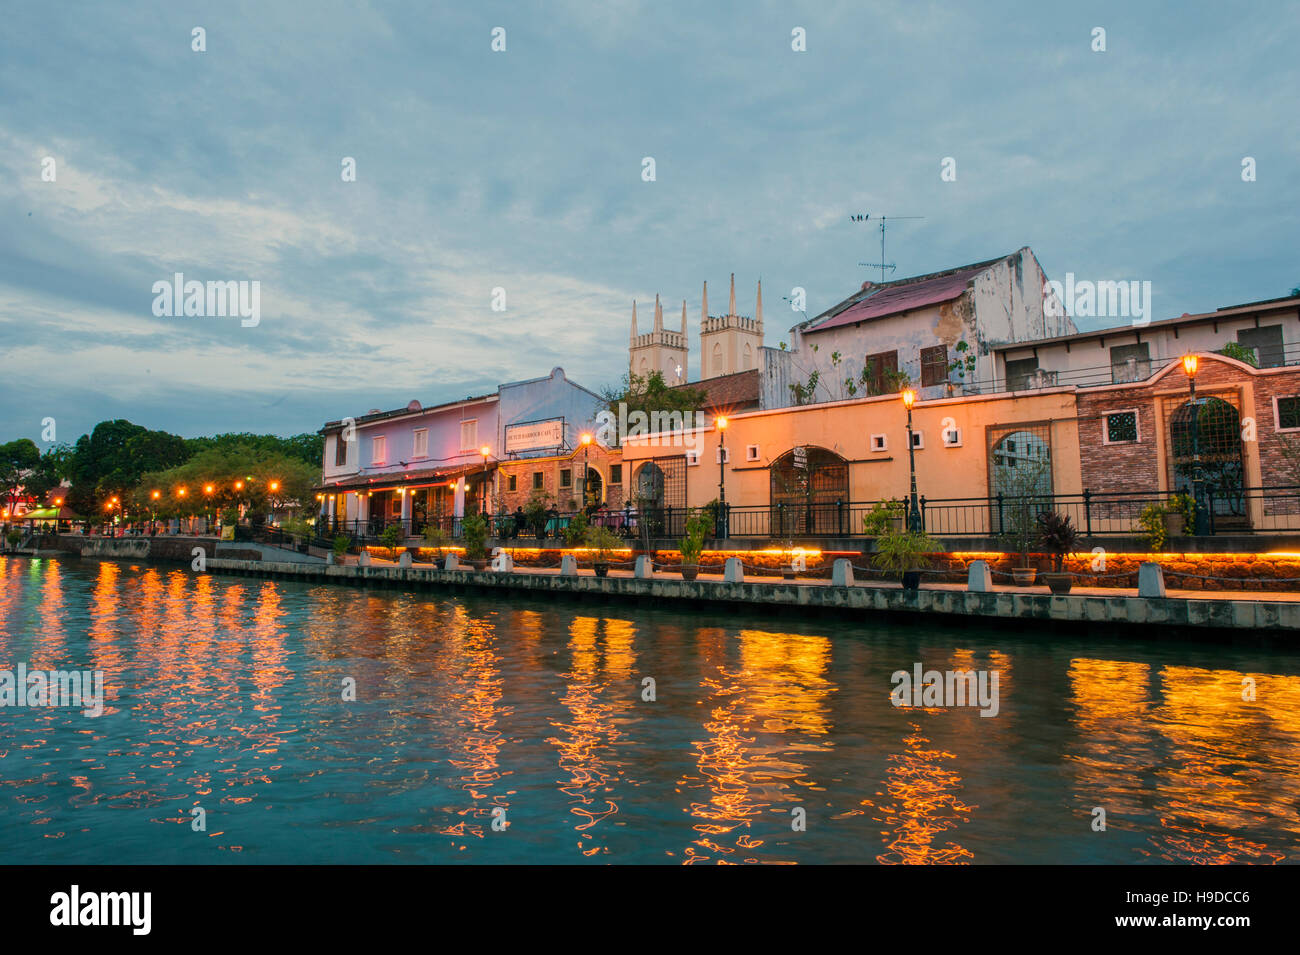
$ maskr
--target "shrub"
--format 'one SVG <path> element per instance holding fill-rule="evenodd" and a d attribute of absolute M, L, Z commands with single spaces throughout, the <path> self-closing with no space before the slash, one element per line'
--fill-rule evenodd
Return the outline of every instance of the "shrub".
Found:
<path fill-rule="evenodd" d="M 900 500 L 878 501 L 865 516 L 863 522 L 864 532 L 867 536 L 882 537 L 894 532 L 896 519 L 905 518 L 906 512 L 904 502 Z"/>
<path fill-rule="evenodd" d="M 586 513 L 578 513 L 573 516 L 563 530 L 563 534 L 566 544 L 570 547 L 580 547 L 586 539 L 590 526 Z"/>
<path fill-rule="evenodd" d="M 332 545 L 332 549 L 336 559 L 341 558 L 346 554 L 351 545 L 351 538 L 346 535 L 337 535 L 333 540 Z"/>
<path fill-rule="evenodd" d="M 1195 501 L 1191 495 L 1186 493 L 1179 493 L 1171 496 L 1165 510 L 1170 513 L 1178 513 L 1182 515 L 1184 522 L 1184 533 L 1189 534 L 1193 533 L 1195 525 L 1196 507 Z"/>
<path fill-rule="evenodd" d="M 1044 511 L 1037 515 L 1039 534 L 1038 541 L 1045 551 L 1053 556 L 1055 572 L 1061 573 L 1063 569 L 1064 556 L 1075 549 L 1078 536 L 1077 531 L 1072 525 L 1069 517 L 1053 511 Z"/>
<path fill-rule="evenodd" d="M 875 566 L 889 575 L 900 579 L 904 573 L 928 567 L 930 562 L 928 554 L 943 550 L 942 545 L 922 532 L 905 530 L 899 532 L 886 534 L 877 540 L 877 548 L 872 559 Z"/>
<path fill-rule="evenodd" d="M 586 545 L 597 552 L 596 561 L 603 563 L 609 563 L 612 552 L 622 547 L 622 540 L 605 526 L 598 525 L 588 528 L 586 536 Z"/>
<path fill-rule="evenodd" d="M 405 530 L 401 524 L 390 524 L 383 530 L 379 536 L 380 543 L 389 550 L 390 559 L 396 560 L 398 547 L 405 537 Z"/>
<path fill-rule="evenodd" d="M 1163 550 L 1166 542 L 1166 530 L 1163 518 L 1166 509 L 1159 503 L 1152 503 L 1141 511 L 1138 520 L 1138 524 L 1141 531 L 1140 535 L 1150 550 L 1156 552 Z"/>
<path fill-rule="evenodd" d="M 481 515 L 476 514 L 465 517 L 462 521 L 462 537 L 467 557 L 471 560 L 482 560 L 486 555 L 486 544 L 488 532 L 486 519 Z"/>
<path fill-rule="evenodd" d="M 704 542 L 709 531 L 713 526 L 713 519 L 705 510 L 691 515 L 687 520 L 685 530 L 686 536 L 679 541 L 679 549 L 683 566 L 697 565 L 703 550 Z"/>

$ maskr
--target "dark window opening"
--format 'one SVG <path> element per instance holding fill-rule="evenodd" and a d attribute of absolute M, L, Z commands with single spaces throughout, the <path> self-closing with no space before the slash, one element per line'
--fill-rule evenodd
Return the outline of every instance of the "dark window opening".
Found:
<path fill-rule="evenodd" d="M 925 387 L 943 384 L 948 379 L 948 364 L 947 347 L 943 345 L 935 346 L 920 350 L 922 386 Z"/>

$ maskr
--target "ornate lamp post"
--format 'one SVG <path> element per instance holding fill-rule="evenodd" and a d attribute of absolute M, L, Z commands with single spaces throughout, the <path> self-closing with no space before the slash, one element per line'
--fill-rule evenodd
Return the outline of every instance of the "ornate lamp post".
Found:
<path fill-rule="evenodd" d="M 151 500 L 150 512 L 151 516 L 150 523 L 150 528 L 151 536 L 156 535 L 156 502 L 160 500 L 161 494 L 160 490 L 153 489 L 150 496 Z"/>
<path fill-rule="evenodd" d="M 483 458 L 482 487 L 481 513 L 488 514 L 488 481 L 487 472 L 488 460 L 491 452 L 489 446 L 485 445 L 480 448 L 480 452 Z"/>
<path fill-rule="evenodd" d="M 581 494 L 582 508 L 585 510 L 588 504 L 587 496 L 588 480 L 588 460 L 589 448 L 593 436 L 589 433 L 583 433 L 580 439 L 584 452 L 582 481 L 581 484 Z"/>
<path fill-rule="evenodd" d="M 725 463 L 726 459 L 725 442 L 725 433 L 729 423 L 725 416 L 719 416 L 715 421 L 719 437 L 719 448 L 718 452 L 719 466 L 719 509 L 717 519 L 717 537 L 723 541 L 729 537 L 728 514 L 725 496 Z"/>
<path fill-rule="evenodd" d="M 1199 403 L 1195 390 L 1195 378 L 1198 368 L 1198 355 L 1188 354 L 1182 357 L 1182 366 L 1189 383 L 1189 406 L 1191 411 L 1192 465 L 1192 491 L 1195 504 L 1194 535 L 1201 536 L 1208 534 L 1208 514 L 1204 499 L 1204 481 L 1199 452 Z"/>
<path fill-rule="evenodd" d="M 912 409 L 917 395 L 913 389 L 906 389 L 900 394 L 907 411 L 907 439 L 909 454 L 910 482 L 910 501 L 908 517 L 908 531 L 920 532 L 922 523 L 919 508 L 915 466 L 912 418 Z"/>

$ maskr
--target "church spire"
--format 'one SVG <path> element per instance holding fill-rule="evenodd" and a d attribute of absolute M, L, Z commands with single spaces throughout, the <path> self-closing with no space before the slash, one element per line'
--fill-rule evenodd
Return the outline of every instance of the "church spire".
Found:
<path fill-rule="evenodd" d="M 686 334 L 687 326 L 687 304 L 685 299 L 683 299 L 681 322 L 681 332 L 683 339 Z"/>
<path fill-rule="evenodd" d="M 634 299 L 633 303 L 630 336 L 630 342 L 634 344 L 638 334 L 637 321 L 636 303 Z"/>
<path fill-rule="evenodd" d="M 734 273 L 731 273 L 729 306 L 727 315 L 732 316 L 736 315 L 736 307 L 735 290 Z"/>
<path fill-rule="evenodd" d="M 762 313 L 761 278 L 759 279 L 757 289 L 756 312 L 755 316 L 757 324 L 761 327 L 762 321 L 763 320 Z"/>
<path fill-rule="evenodd" d="M 653 332 L 658 333 L 663 330 L 662 309 L 659 294 L 656 295 Z"/>
<path fill-rule="evenodd" d="M 701 326 L 703 327 L 708 317 L 707 284 L 707 280 L 703 282 L 702 305 L 701 313 L 702 317 Z"/>

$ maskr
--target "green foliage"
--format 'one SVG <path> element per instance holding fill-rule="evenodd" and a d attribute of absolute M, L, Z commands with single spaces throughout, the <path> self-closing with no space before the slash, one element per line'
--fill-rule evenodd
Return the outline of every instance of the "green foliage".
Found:
<path fill-rule="evenodd" d="M 563 530 L 563 534 L 566 544 L 570 547 L 576 547 L 581 545 L 585 539 L 590 526 L 586 514 L 580 512 L 574 515 Z"/>
<path fill-rule="evenodd" d="M 620 386 L 602 388 L 601 396 L 611 413 L 618 416 L 620 404 L 625 405 L 629 414 L 639 411 L 649 414 L 653 412 L 693 412 L 702 408 L 705 400 L 705 393 L 703 389 L 679 386 L 675 387 L 669 386 L 661 372 L 657 370 L 642 376 L 630 372 L 623 376 Z"/>
<path fill-rule="evenodd" d="M 1254 367 L 1259 367 L 1254 349 L 1242 345 L 1234 341 L 1228 341 L 1218 352 L 1226 357 L 1235 359 Z"/>
<path fill-rule="evenodd" d="M 1163 550 L 1167 539 L 1164 521 L 1165 508 L 1160 503 L 1152 503 L 1143 509 L 1139 514 L 1138 525 L 1141 530 L 1141 536 L 1150 551 L 1155 552 Z"/>
<path fill-rule="evenodd" d="M 397 560 L 397 550 L 406 536 L 404 527 L 398 522 L 385 527 L 379 536 L 380 543 L 389 551 L 390 559 Z"/>
<path fill-rule="evenodd" d="M 27 438 L 23 438 L 0 445 L 0 491 L 6 499 L 11 509 L 21 491 L 25 489 L 31 472 L 39 466 L 41 458 L 40 450 L 34 442 Z"/>
<path fill-rule="evenodd" d="M 877 540 L 875 553 L 872 558 L 873 564 L 888 575 L 900 578 L 904 573 L 928 567 L 930 563 L 929 554 L 943 551 L 942 545 L 922 532 L 906 530 L 887 534 Z"/>
<path fill-rule="evenodd" d="M 968 376 L 974 373 L 977 361 L 977 354 L 963 338 L 955 344 L 954 349 L 958 354 L 956 361 L 952 363 L 951 367 L 962 381 L 966 381 Z"/>
<path fill-rule="evenodd" d="M 486 555 L 486 543 L 488 535 L 487 519 L 481 515 L 475 514 L 465 517 L 462 521 L 462 538 L 467 558 L 471 560 L 482 560 Z"/>
<path fill-rule="evenodd" d="M 21 541 L 23 536 L 21 531 L 17 529 L 11 529 L 7 535 L 7 539 L 11 547 L 16 548 Z"/>
<path fill-rule="evenodd" d="M 1038 543 L 1045 551 L 1053 556 L 1056 572 L 1060 573 L 1063 568 L 1064 555 L 1073 551 L 1077 542 L 1077 531 L 1072 525 L 1069 517 L 1053 511 L 1043 511 L 1036 516 L 1039 532 Z"/>
<path fill-rule="evenodd" d="M 213 449 L 231 451 L 235 449 L 246 449 L 267 456 L 281 456 L 298 460 L 318 468 L 322 465 L 324 436 L 320 434 L 305 433 L 286 438 L 268 434 L 238 433 L 228 433 L 182 440 L 187 457 Z"/>
<path fill-rule="evenodd" d="M 523 508 L 527 523 L 537 537 L 541 538 L 544 534 L 548 518 L 550 495 L 542 489 L 534 489 Z"/>
<path fill-rule="evenodd" d="M 1170 497 L 1165 509 L 1167 513 L 1178 513 L 1182 515 L 1184 523 L 1184 533 L 1192 533 L 1195 526 L 1196 506 L 1194 498 L 1189 493 L 1178 493 Z"/>
<path fill-rule="evenodd" d="M 596 551 L 596 562 L 608 562 L 613 551 L 617 550 L 622 547 L 623 541 L 608 528 L 602 525 L 596 525 L 588 528 L 586 535 L 586 545 Z"/>
<path fill-rule="evenodd" d="M 1049 507 L 1051 501 L 1043 496 L 1042 479 L 1050 472 L 1050 461 L 1046 459 L 1036 460 L 1022 460 L 1016 468 L 1003 474 L 999 487 L 1005 497 L 1001 512 L 1003 531 L 1000 537 L 1007 549 L 1021 555 L 1021 565 L 1028 568 L 1028 554 L 1030 547 L 1036 543 L 1038 536 L 1037 515 Z"/>
<path fill-rule="evenodd" d="M 810 375 L 806 383 L 795 382 L 789 385 L 792 400 L 795 405 L 803 405 L 813 403 L 820 378 L 820 370 L 814 370 Z"/>
<path fill-rule="evenodd" d="M 313 533 L 313 528 L 311 523 L 305 519 L 295 517 L 284 520 L 281 525 L 281 530 L 286 533 L 299 540 L 309 537 Z"/>
<path fill-rule="evenodd" d="M 715 518 L 703 510 L 690 515 L 687 520 L 685 528 L 685 537 L 679 541 L 679 550 L 681 554 L 682 564 L 687 566 L 696 565 L 703 550 L 704 542 L 707 536 L 715 525 Z"/>
<path fill-rule="evenodd" d="M 430 523 L 424 527 L 422 535 L 425 546 L 436 549 L 438 556 L 442 556 L 444 550 L 448 545 L 450 539 L 448 534 L 437 524 Z"/>
<path fill-rule="evenodd" d="M 332 542 L 332 549 L 336 559 L 341 558 L 346 554 L 351 545 L 351 539 L 348 535 L 336 535 Z"/>
<path fill-rule="evenodd" d="M 894 532 L 897 519 L 906 518 L 906 504 L 901 500 L 891 500 L 889 501 L 878 501 L 864 517 L 863 523 L 864 533 L 868 536 L 881 537 Z"/>

